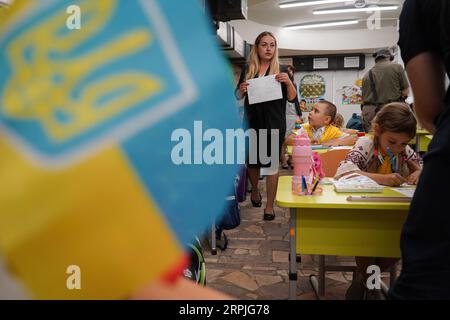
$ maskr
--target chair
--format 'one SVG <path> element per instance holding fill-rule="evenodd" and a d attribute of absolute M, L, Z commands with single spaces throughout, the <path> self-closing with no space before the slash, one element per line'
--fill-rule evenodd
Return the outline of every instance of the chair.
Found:
<path fill-rule="evenodd" d="M 337 150 L 330 150 L 326 152 L 322 153 L 319 154 L 321 161 L 322 167 L 326 177 L 334 177 L 335 174 L 339 166 L 340 162 L 344 160 L 350 150 L 346 149 L 339 149 Z"/>

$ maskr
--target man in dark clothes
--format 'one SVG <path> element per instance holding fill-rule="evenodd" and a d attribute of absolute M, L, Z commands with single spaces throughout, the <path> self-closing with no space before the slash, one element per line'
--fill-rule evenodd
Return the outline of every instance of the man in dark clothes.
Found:
<path fill-rule="evenodd" d="M 394 299 L 450 299 L 450 211 L 445 202 L 448 197 L 448 183 L 450 179 L 450 94 L 445 95 L 445 73 L 450 74 L 450 0 L 405 0 L 400 20 L 400 36 L 399 43 L 415 99 L 415 110 L 421 124 L 435 135 L 424 158 L 424 167 L 401 235 L 402 271 L 390 292 L 390 297 Z"/>

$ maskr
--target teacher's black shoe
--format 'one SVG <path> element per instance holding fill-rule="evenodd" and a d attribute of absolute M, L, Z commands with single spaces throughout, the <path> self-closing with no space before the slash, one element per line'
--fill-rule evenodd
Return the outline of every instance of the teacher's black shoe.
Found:
<path fill-rule="evenodd" d="M 262 205 L 262 196 L 259 192 L 259 195 L 260 199 L 256 201 L 255 201 L 251 199 L 250 199 L 253 206 L 254 207 L 261 207 Z"/>
<path fill-rule="evenodd" d="M 271 221 L 275 219 L 275 213 L 274 211 L 271 213 L 267 213 L 265 210 L 264 212 L 264 220 L 269 221 Z"/>

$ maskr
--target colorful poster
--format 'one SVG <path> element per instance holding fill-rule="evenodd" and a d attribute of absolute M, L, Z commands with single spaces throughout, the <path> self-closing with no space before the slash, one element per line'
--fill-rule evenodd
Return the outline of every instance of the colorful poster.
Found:
<path fill-rule="evenodd" d="M 353 86 L 343 86 L 342 89 L 338 90 L 338 95 L 339 93 L 342 97 L 342 105 L 350 105 L 361 104 L 363 103 L 362 92 L 362 80 L 357 80 Z"/>
<path fill-rule="evenodd" d="M 203 138 L 202 129 L 214 128 L 221 132 L 241 126 L 235 111 L 236 104 L 228 69 L 211 33 L 210 22 L 205 17 L 198 0 L 180 1 L 58 0 L 26 1 L 16 0 L 0 24 L 0 254 L 33 298 L 57 299 L 121 298 L 178 267 L 184 256 L 184 248 L 193 237 L 206 231 L 214 218 L 218 220 L 233 182 L 237 165 L 213 165 L 202 163 Z M 192 165 L 173 162 L 174 134 L 178 130 L 193 140 L 185 151 L 184 158 L 192 156 Z M 67 286 L 71 265 L 81 270 L 81 289 Z"/>
<path fill-rule="evenodd" d="M 301 110 L 304 112 L 310 112 L 316 102 L 323 98 L 326 92 L 326 85 L 325 80 L 322 75 L 316 74 L 308 74 L 303 76 L 300 82 L 299 89 L 300 96 L 299 100 L 303 99 L 307 101 L 304 109 Z"/>

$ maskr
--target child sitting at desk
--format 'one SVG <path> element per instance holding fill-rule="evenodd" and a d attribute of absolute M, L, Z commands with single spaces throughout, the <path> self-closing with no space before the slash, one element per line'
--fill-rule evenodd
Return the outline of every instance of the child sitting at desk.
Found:
<path fill-rule="evenodd" d="M 417 184 L 421 169 L 419 162 L 420 158 L 408 145 L 409 141 L 416 135 L 416 120 L 414 115 L 406 104 L 400 103 L 390 103 L 383 107 L 372 121 L 372 136 L 361 137 L 338 168 L 335 177 L 336 179 L 355 172 L 367 176 L 382 185 L 391 186 L 399 186 L 404 183 Z M 399 259 L 388 258 L 356 257 L 357 270 L 354 275 L 352 283 L 346 294 L 346 299 L 363 299 L 369 292 L 366 287 L 367 273 L 367 267 L 371 265 L 378 265 L 383 272 Z"/>
<path fill-rule="evenodd" d="M 356 137 L 345 134 L 332 124 L 336 116 L 337 110 L 336 106 L 332 103 L 326 100 L 322 100 L 315 104 L 313 109 L 308 116 L 309 124 L 303 124 L 302 127 L 308 134 L 313 144 L 321 144 L 326 146 L 353 145 L 356 141 Z M 286 145 L 293 145 L 294 141 L 295 135 L 300 133 L 295 131 L 286 138 Z"/>

